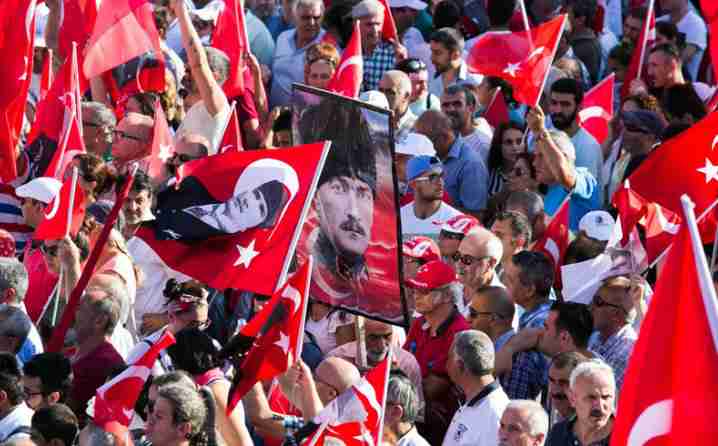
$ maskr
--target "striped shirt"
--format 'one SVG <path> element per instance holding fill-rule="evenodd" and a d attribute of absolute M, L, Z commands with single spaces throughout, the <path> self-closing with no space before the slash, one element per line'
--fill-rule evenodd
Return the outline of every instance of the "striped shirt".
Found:
<path fill-rule="evenodd" d="M 21 209 L 21 204 L 20 200 L 15 193 L 15 189 L 26 182 L 29 175 L 30 169 L 26 167 L 25 171 L 10 183 L 0 183 L 0 228 L 5 230 L 12 234 L 16 244 L 16 251 L 17 255 L 21 255 L 24 251 L 26 244 L 32 237 L 34 229 L 24 224 L 24 220 Z M 23 152 L 23 156 L 28 157 Z"/>

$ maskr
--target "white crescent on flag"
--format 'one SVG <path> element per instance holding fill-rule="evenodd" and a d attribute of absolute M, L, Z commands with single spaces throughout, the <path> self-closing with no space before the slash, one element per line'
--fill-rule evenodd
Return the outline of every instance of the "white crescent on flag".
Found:
<path fill-rule="evenodd" d="M 559 256 L 560 255 L 558 246 L 554 240 L 550 238 L 548 238 L 545 245 L 545 248 L 552 257 L 555 263 L 558 264 L 560 259 Z"/>
<path fill-rule="evenodd" d="M 288 285 L 282 293 L 282 297 L 292 301 L 293 305 L 293 313 L 299 312 L 301 301 L 301 294 L 297 289 L 290 285 Z"/>
<path fill-rule="evenodd" d="M 652 439 L 669 433 L 671 429 L 673 401 L 668 399 L 653 404 L 645 409 L 639 416 L 631 429 L 627 442 L 627 446 L 643 446 Z"/>
<path fill-rule="evenodd" d="M 363 71 L 363 58 L 359 54 L 354 56 L 350 57 L 343 62 L 338 69 L 336 75 L 337 78 L 340 78 L 344 70 L 348 68 L 352 65 L 354 65 L 358 67 L 360 71 Z M 360 75 L 361 77 L 361 72 Z"/>
<path fill-rule="evenodd" d="M 592 118 L 600 118 L 608 121 L 612 118 L 603 107 L 597 106 L 592 106 L 584 109 L 580 111 L 578 115 L 579 119 L 582 123 Z"/>
<path fill-rule="evenodd" d="M 529 55 L 526 60 L 529 60 L 535 56 L 542 54 L 545 49 L 545 47 L 541 46 L 542 47 L 538 47 L 532 51 Z"/>
<path fill-rule="evenodd" d="M 59 209 L 60 199 L 60 194 L 59 191 L 57 195 L 52 201 L 52 207 L 50 208 L 50 212 L 45 212 L 45 216 L 46 220 L 50 220 L 54 218 L 57 213 Z"/>
<path fill-rule="evenodd" d="M 713 150 L 718 142 L 718 135 L 715 135 L 711 145 L 711 150 Z"/>

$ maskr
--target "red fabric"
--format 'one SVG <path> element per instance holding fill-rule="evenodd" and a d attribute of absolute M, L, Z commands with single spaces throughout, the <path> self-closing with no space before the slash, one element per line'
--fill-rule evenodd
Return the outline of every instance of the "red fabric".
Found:
<path fill-rule="evenodd" d="M 176 342 L 172 333 L 166 330 L 162 335 L 137 361 L 111 380 L 97 388 L 94 409 L 94 421 L 98 424 L 109 422 L 115 422 L 128 427 L 134 413 L 134 406 L 157 358 L 161 352 Z"/>
<path fill-rule="evenodd" d="M 649 155 L 629 177 L 631 187 L 648 201 L 657 203 L 675 213 L 681 213 L 680 196 L 686 192 L 696 204 L 695 211 L 698 216 L 712 204 L 718 195 L 718 175 L 712 166 L 718 165 L 718 153 L 714 148 L 718 143 L 715 132 L 718 127 L 718 113 L 714 112 L 674 138 L 664 142 Z"/>
<path fill-rule="evenodd" d="M 12 182 L 18 175 L 16 163 L 16 148 L 19 140 L 33 67 L 33 52 L 35 21 L 34 14 L 34 3 L 29 0 L 6 0 L 0 11 L 0 56 L 3 66 L 0 72 L 0 137 L 0 182 Z"/>
<path fill-rule="evenodd" d="M 648 0 L 648 11 L 636 46 L 633 51 L 632 57 L 627 71 L 625 75 L 621 91 L 621 96 L 623 100 L 630 95 L 630 85 L 633 80 L 643 78 L 646 63 L 648 56 L 648 51 L 653 44 L 656 36 L 655 31 L 655 11 L 654 0 Z"/>
<path fill-rule="evenodd" d="M 229 415 L 244 395 L 256 382 L 269 380 L 286 371 L 299 358 L 300 338 L 303 333 L 312 261 L 304 264 L 272 298 L 252 320 L 239 331 L 241 335 L 255 338 L 254 346 L 250 349 L 241 365 L 242 375 L 234 380 L 229 393 L 227 411 Z"/>
<path fill-rule="evenodd" d="M 160 39 L 154 23 L 153 6 L 148 0 L 103 0 L 99 10 L 92 34 L 87 44 L 83 66 L 83 72 L 87 78 L 92 78 L 145 53 L 154 51 L 158 60 L 164 61 L 160 45 Z"/>
<path fill-rule="evenodd" d="M 53 63 L 53 53 L 51 49 L 48 49 L 44 60 L 41 77 L 39 92 L 40 92 L 39 96 L 40 100 L 44 99 L 49 91 L 54 78 L 54 74 L 52 69 Z"/>
<path fill-rule="evenodd" d="M 612 198 L 612 204 L 618 211 L 618 218 L 620 222 L 623 235 L 620 245 L 627 245 L 630 234 L 641 219 L 645 213 L 645 206 L 647 203 L 645 199 L 630 188 L 630 184 L 627 179 L 622 186 L 615 192 Z"/>
<path fill-rule="evenodd" d="M 172 134 L 170 132 L 167 121 L 159 100 L 157 100 L 155 104 L 152 146 L 150 156 L 142 161 L 147 165 L 146 171 L 151 178 L 160 178 L 163 172 L 164 166 L 169 160 L 175 152 Z"/>
<path fill-rule="evenodd" d="M 37 323 L 48 300 L 58 280 L 58 276 L 49 270 L 42 253 L 39 249 L 26 249 L 24 257 L 24 263 L 25 267 L 28 272 L 28 289 L 24 301 L 28 315 L 33 323 Z"/>
<path fill-rule="evenodd" d="M 570 200 L 567 198 L 561 206 L 548 225 L 541 239 L 537 240 L 532 249 L 534 251 L 544 253 L 552 262 L 555 269 L 555 287 L 561 290 L 561 269 L 567 248 L 570 242 L 569 220 Z"/>
<path fill-rule="evenodd" d="M 301 411 L 294 406 L 286 397 L 282 392 L 279 385 L 272 385 L 269 392 L 268 399 L 270 410 L 277 413 L 302 417 Z M 283 444 L 283 440 L 267 435 L 262 437 L 265 446 L 280 446 Z"/>
<path fill-rule="evenodd" d="M 80 102 L 81 93 L 78 89 L 78 85 L 76 83 L 73 88 L 63 97 L 67 101 L 65 102 L 64 123 L 62 132 L 60 135 L 59 145 L 55 151 L 51 160 L 45 171 L 44 176 L 53 177 L 59 180 L 63 178 L 67 168 L 71 163 L 74 157 L 79 154 L 86 153 L 82 132 Z M 76 60 L 73 52 L 73 61 L 77 61 Z"/>
<path fill-rule="evenodd" d="M 675 235 L 678 233 L 678 229 L 682 222 L 682 220 L 679 215 L 668 210 L 655 203 L 648 203 L 645 207 L 645 214 L 641 223 L 644 227 L 646 240 L 645 245 L 646 252 L 648 256 L 648 262 L 651 263 L 655 260 L 673 243 Z"/>
<path fill-rule="evenodd" d="M 706 446 L 715 444 L 716 430 L 715 422 L 718 418 L 718 386 L 715 379 L 718 374 L 718 356 L 716 352 L 716 321 L 718 317 L 715 293 L 699 241 L 691 238 L 686 224 L 678 235 L 658 279 L 648 312 L 642 324 L 640 335 L 634 347 L 624 379 L 616 417 L 611 436 L 611 446 L 637 444 L 656 446 L 685 444 Z M 646 371 L 661 371 L 652 373 Z"/>
<path fill-rule="evenodd" d="M 613 118 L 614 91 L 615 75 L 612 73 L 586 93 L 582 102 L 578 116 L 579 125 L 596 138 L 597 142 L 602 145 L 608 137 L 610 120 Z"/>
<path fill-rule="evenodd" d="M 59 193 L 46 207 L 43 220 L 36 229 L 33 237 L 37 240 L 58 240 L 64 238 L 67 234 L 76 235 L 83 221 L 85 212 L 85 194 L 79 183 L 79 177 L 73 193 L 72 188 L 72 176 L 65 180 Z M 71 197 L 74 192 L 74 199 L 72 205 L 72 210 L 70 210 Z M 70 211 L 72 214 L 71 221 L 69 215 Z"/>
<path fill-rule="evenodd" d="M 710 58 L 712 63 L 715 79 L 718 79 L 718 2 L 711 0 L 701 0 L 700 3 L 703 16 L 708 27 Z"/>
<path fill-rule="evenodd" d="M 352 36 L 346 48 L 343 52 L 339 66 L 329 83 L 327 89 L 342 95 L 353 98 L 358 97 L 359 92 L 363 78 L 363 62 L 361 38 L 359 21 L 356 21 Z"/>
<path fill-rule="evenodd" d="M 105 341 L 94 350 L 85 356 L 74 361 L 72 365 L 73 379 L 72 386 L 69 397 L 71 403 L 71 407 L 79 417 L 84 417 L 87 402 L 94 396 L 97 389 L 104 384 L 108 376 L 109 371 L 114 367 L 126 364 L 122 358 L 110 342 Z"/>
<path fill-rule="evenodd" d="M 500 86 L 483 114 L 483 116 L 491 126 L 495 129 L 501 124 L 509 121 L 509 110 L 503 93 Z"/>
<path fill-rule="evenodd" d="M 530 34 L 524 31 L 516 32 L 486 32 L 479 37 L 467 57 L 467 64 L 471 70 L 487 76 L 496 76 L 506 80 L 513 86 L 515 99 L 532 107 L 538 103 L 565 24 L 566 15 L 563 15 L 530 30 Z"/>
<path fill-rule="evenodd" d="M 378 0 L 384 8 L 384 18 L 382 32 L 382 39 L 389 41 L 393 41 L 399 43 L 400 41 L 394 19 L 391 13 L 389 2 L 386 0 Z"/>
<path fill-rule="evenodd" d="M 224 373 L 218 368 L 214 368 L 207 371 L 200 375 L 195 375 L 194 378 L 195 383 L 199 386 L 207 386 L 217 381 L 225 378 Z"/>
<path fill-rule="evenodd" d="M 212 46 L 226 53 L 230 60 L 230 73 L 228 78 L 222 86 L 225 95 L 229 98 L 241 95 L 245 87 L 245 72 L 247 68 L 244 58 L 250 51 L 249 42 L 246 29 L 246 23 L 242 3 L 237 0 L 226 0 L 225 5 L 218 17 L 216 27 L 212 34 Z"/>
<path fill-rule="evenodd" d="M 70 56 L 73 42 L 77 43 L 79 49 L 83 49 L 91 34 L 97 17 L 96 3 L 89 0 L 62 0 L 63 3 L 62 8 L 61 22 L 58 27 L 58 50 L 61 57 L 66 58 Z"/>
<path fill-rule="evenodd" d="M 237 103 L 235 102 L 232 107 L 224 133 L 220 146 L 219 153 L 222 153 L 226 151 L 242 151 L 244 150 L 242 142 L 242 134 L 239 123 L 237 112 Z"/>
<path fill-rule="evenodd" d="M 426 377 L 430 373 L 442 376 L 447 376 L 446 364 L 448 356 L 455 334 L 471 328 L 468 323 L 461 314 L 456 310 L 438 331 L 437 329 L 437 336 L 431 336 L 430 332 L 430 328 L 423 328 L 426 323 L 427 327 L 426 319 L 423 316 L 413 321 L 408 334 L 406 342 L 403 348 L 411 352 L 415 357 L 421 369 L 422 377 Z"/>
<path fill-rule="evenodd" d="M 0 229 L 0 257 L 15 257 L 16 253 L 15 248 L 15 241 L 12 235 L 8 232 L 6 230 Z"/>

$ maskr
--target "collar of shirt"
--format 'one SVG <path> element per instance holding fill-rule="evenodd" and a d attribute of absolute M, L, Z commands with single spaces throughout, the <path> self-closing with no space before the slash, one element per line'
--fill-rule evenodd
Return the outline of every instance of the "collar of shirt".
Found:
<path fill-rule="evenodd" d="M 495 351 L 499 351 L 508 340 L 515 335 L 515 330 L 512 328 L 507 331 L 498 337 L 494 343 L 494 345 Z"/>
<path fill-rule="evenodd" d="M 542 315 L 548 313 L 550 309 L 551 303 L 549 302 L 544 302 L 532 311 L 527 311 L 520 317 L 519 324 L 519 328 L 525 328 L 531 323 Z"/>
<path fill-rule="evenodd" d="M 454 321 L 459 314 L 458 309 L 454 307 L 448 318 L 443 322 L 439 326 L 436 331 L 436 337 L 442 336 L 448 329 Z M 431 325 L 429 324 L 428 320 L 425 319 L 424 323 L 422 324 L 421 328 L 426 331 L 431 329 Z"/>
<path fill-rule="evenodd" d="M 625 324 L 621 329 L 612 335 L 605 339 L 602 338 L 600 332 L 596 331 L 594 335 L 595 337 L 594 342 L 596 347 L 605 347 L 613 344 L 617 341 L 624 339 L 637 339 L 637 334 L 633 328 L 630 324 Z"/>

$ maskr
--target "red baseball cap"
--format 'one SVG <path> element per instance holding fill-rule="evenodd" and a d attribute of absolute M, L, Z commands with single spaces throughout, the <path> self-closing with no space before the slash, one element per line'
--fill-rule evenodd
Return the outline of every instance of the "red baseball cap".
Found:
<path fill-rule="evenodd" d="M 477 226 L 480 226 L 480 222 L 475 217 L 468 215 L 464 214 L 460 214 L 451 218 L 445 222 L 442 226 L 441 230 L 453 233 L 467 235 L 471 229 Z"/>
<path fill-rule="evenodd" d="M 416 275 L 412 278 L 405 280 L 406 285 L 412 288 L 422 290 L 432 290 L 446 286 L 456 281 L 457 277 L 453 268 L 445 262 L 439 260 L 435 260 L 425 264 L 419 268 Z"/>
<path fill-rule="evenodd" d="M 402 250 L 403 254 L 409 257 L 415 258 L 425 262 L 440 260 L 440 251 L 435 241 L 428 237 L 422 236 L 415 236 L 403 242 Z"/>

